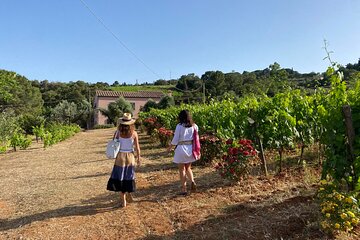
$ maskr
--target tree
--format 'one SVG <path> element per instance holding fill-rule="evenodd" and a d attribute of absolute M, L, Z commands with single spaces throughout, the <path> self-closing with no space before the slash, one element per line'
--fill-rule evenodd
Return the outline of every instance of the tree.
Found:
<path fill-rule="evenodd" d="M 118 118 L 120 118 L 123 114 L 124 113 L 129 112 L 127 113 L 132 113 L 133 111 L 131 104 L 122 97 L 121 96 L 118 100 L 109 104 L 107 109 L 99 108 L 98 110 L 104 115 L 108 118 L 108 123 L 111 124 L 116 124 Z"/>
<path fill-rule="evenodd" d="M 7 112 L 0 112 L 0 152 L 4 152 L 7 148 L 10 140 L 14 133 L 18 127 L 18 117 L 16 117 L 13 111 L 9 111 Z"/>
<path fill-rule="evenodd" d="M 114 83 L 110 86 L 115 87 L 120 86 L 119 82 L 118 81 L 114 81 Z"/>
<path fill-rule="evenodd" d="M 70 82 L 68 85 L 68 92 L 64 93 L 63 93 L 67 100 L 70 101 L 74 102 L 77 104 L 81 104 L 82 102 L 86 100 L 91 101 L 91 99 L 89 99 L 90 95 L 90 86 L 88 83 L 81 81 L 78 81 L 74 82 Z"/>
<path fill-rule="evenodd" d="M 12 72 L 9 72 L 4 70 L 0 70 L 0 101 L 8 101 L 11 99 L 12 95 L 10 92 L 10 90 L 16 86 L 16 80 L 15 82 L 16 73 Z"/>
<path fill-rule="evenodd" d="M 179 82 L 178 81 L 177 79 L 171 79 L 169 80 L 168 81 L 169 85 L 175 85 Z"/>
<path fill-rule="evenodd" d="M 28 114 L 21 115 L 19 118 L 19 123 L 21 127 L 21 129 L 23 129 L 26 134 L 33 134 L 33 129 L 34 127 L 38 127 L 45 124 L 45 120 L 44 116 L 35 114 L 27 113 Z"/>
<path fill-rule="evenodd" d="M 161 79 L 157 80 L 154 82 L 154 85 L 169 85 L 168 81 Z"/>
<path fill-rule="evenodd" d="M 358 63 L 352 64 L 350 63 L 346 65 L 346 69 L 354 69 L 352 70 L 360 71 L 360 57 L 358 60 Z"/>
<path fill-rule="evenodd" d="M 28 79 L 13 72 L 8 71 L 4 70 L 0 70 L 0 110 L 12 109 L 16 114 L 33 113 L 40 113 L 43 105 L 43 101 L 41 97 L 41 94 L 38 88 L 32 86 L 31 82 Z"/>
<path fill-rule="evenodd" d="M 186 75 L 182 75 L 178 81 L 176 85 L 176 88 L 183 92 L 183 95 L 184 99 L 187 99 L 187 102 L 190 102 L 190 99 L 201 95 L 201 90 L 202 82 L 200 78 L 193 73 Z"/>
<path fill-rule="evenodd" d="M 275 62 L 274 63 L 269 65 L 269 69 L 274 72 L 279 71 L 281 68 L 279 63 Z"/>
<path fill-rule="evenodd" d="M 94 111 L 90 102 L 83 100 L 83 101 L 77 104 L 77 115 L 74 122 L 79 125 L 79 126 L 84 128 L 89 129 L 91 124 L 92 118 L 93 114 L 94 116 Z"/>
<path fill-rule="evenodd" d="M 202 75 L 201 79 L 204 81 L 206 90 L 209 95 L 213 97 L 215 97 L 223 95 L 226 90 L 225 79 L 225 74 L 220 71 L 207 71 Z"/>
<path fill-rule="evenodd" d="M 161 109 L 165 109 L 175 105 L 174 98 L 171 96 L 165 96 L 163 97 L 162 97 L 157 105 L 157 108 Z"/>
<path fill-rule="evenodd" d="M 62 123 L 70 124 L 70 123 L 74 122 L 75 119 L 77 114 L 77 105 L 73 102 L 68 102 L 67 100 L 63 100 L 54 108 L 52 109 L 51 114 L 51 120 L 54 121 Z"/>
<path fill-rule="evenodd" d="M 276 62 L 275 62 L 269 66 L 270 72 L 270 84 L 267 90 L 266 94 L 271 97 L 275 95 L 276 93 L 280 92 L 284 92 L 284 91 L 289 89 L 290 85 L 288 79 L 289 74 L 286 70 L 282 69 L 281 69 L 280 65 Z"/>
<path fill-rule="evenodd" d="M 186 91 L 190 91 L 198 89 L 201 85 L 201 79 L 193 73 L 190 74 L 184 75 L 183 75 L 180 77 L 176 85 L 176 88 Z"/>
<path fill-rule="evenodd" d="M 78 125 L 83 128 L 89 128 L 90 126 L 91 117 L 94 112 L 91 105 L 88 101 L 84 100 L 76 104 L 75 102 L 70 102 L 66 100 L 62 100 L 60 103 L 53 108 L 48 108 L 49 113 L 47 113 L 48 117 L 50 121 L 58 122 L 67 124 L 74 123 Z M 39 124 L 33 125 L 38 126 Z"/>
<path fill-rule="evenodd" d="M 148 112 L 152 109 L 150 108 L 157 108 L 157 104 L 153 99 L 149 99 L 142 108 L 142 111 L 147 112 Z"/>
<path fill-rule="evenodd" d="M 42 98 L 44 101 L 44 107 L 48 107 L 52 108 L 54 107 L 63 100 L 65 100 L 65 96 L 62 94 L 67 93 L 68 89 L 67 85 L 66 83 L 54 82 L 49 82 L 48 80 L 44 80 L 40 82 L 32 82 L 33 86 L 35 85 L 39 85 L 41 94 L 42 94 Z"/>
<path fill-rule="evenodd" d="M 243 79 L 241 74 L 237 72 L 233 72 L 225 74 L 225 84 L 227 91 L 233 91 L 236 95 L 241 96 L 244 94 L 242 86 L 243 84 Z"/>
<path fill-rule="evenodd" d="M 100 82 L 98 82 L 94 84 L 94 86 L 96 89 L 109 90 L 110 90 L 109 86 L 110 87 L 108 83 Z"/>

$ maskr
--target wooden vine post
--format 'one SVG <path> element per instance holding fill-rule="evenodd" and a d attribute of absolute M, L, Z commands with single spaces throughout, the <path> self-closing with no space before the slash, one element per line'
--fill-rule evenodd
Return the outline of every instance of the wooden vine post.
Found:
<path fill-rule="evenodd" d="M 355 160 L 354 148 L 353 147 L 355 139 L 355 132 L 353 126 L 351 110 L 351 107 L 348 105 L 344 105 L 342 108 L 346 129 L 347 143 L 348 149 L 347 160 L 351 166 L 352 173 L 351 173 L 354 178 L 350 186 L 350 190 L 354 190 L 355 188 L 355 181 L 357 181 L 357 178 L 356 173 L 354 168 Z"/>
<path fill-rule="evenodd" d="M 262 162 L 262 168 L 265 175 L 267 178 L 268 174 L 267 165 L 265 156 L 264 152 L 261 138 L 258 136 L 256 136 L 259 148 L 260 154 L 260 158 Z"/>
<path fill-rule="evenodd" d="M 266 177 L 268 176 L 268 173 L 266 160 L 263 147 L 262 140 L 258 133 L 257 132 L 257 122 L 254 121 L 253 118 L 248 118 L 248 121 L 252 127 L 254 132 L 256 141 L 259 148 L 260 160 L 261 158 L 262 165 L 262 169 Z M 250 116 L 254 115 L 252 113 L 254 112 L 250 111 Z"/>

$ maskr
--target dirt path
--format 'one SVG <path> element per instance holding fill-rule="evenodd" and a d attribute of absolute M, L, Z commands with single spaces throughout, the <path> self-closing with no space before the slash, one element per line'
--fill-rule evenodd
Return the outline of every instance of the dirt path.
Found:
<path fill-rule="evenodd" d="M 140 134 L 140 144 L 142 149 L 143 165 L 137 169 L 137 191 L 134 197 L 136 202 L 130 203 L 126 209 L 114 208 L 119 200 L 116 194 L 106 191 L 106 184 L 114 162 L 105 158 L 104 150 L 106 143 L 111 137 L 114 129 L 81 132 L 72 138 L 44 150 L 40 144 L 33 144 L 31 149 L 0 155 L 0 239 L 176 239 L 281 239 L 326 239 L 323 233 L 319 231 L 316 222 L 317 214 L 314 210 L 316 206 L 312 198 L 314 183 L 318 177 L 317 173 L 300 171 L 293 174 L 285 174 L 279 177 L 273 177 L 266 179 L 252 178 L 240 184 L 232 185 L 220 179 L 211 167 L 195 167 L 194 172 L 199 188 L 198 192 L 184 198 L 175 194 L 179 191 L 177 169 L 171 162 L 171 158 L 146 135 Z"/>

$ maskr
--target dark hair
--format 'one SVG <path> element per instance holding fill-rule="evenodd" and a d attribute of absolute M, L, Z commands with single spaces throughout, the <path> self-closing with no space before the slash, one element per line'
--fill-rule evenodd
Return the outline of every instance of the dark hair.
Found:
<path fill-rule="evenodd" d="M 120 136 L 123 137 L 130 137 L 134 131 L 135 129 L 133 124 L 131 125 L 129 125 L 119 124 L 118 129 L 120 133 Z"/>
<path fill-rule="evenodd" d="M 179 118 L 179 123 L 183 125 L 185 127 L 192 127 L 193 123 L 194 123 L 192 119 L 192 117 L 189 111 L 187 110 L 183 110 L 179 113 L 178 120 Z"/>

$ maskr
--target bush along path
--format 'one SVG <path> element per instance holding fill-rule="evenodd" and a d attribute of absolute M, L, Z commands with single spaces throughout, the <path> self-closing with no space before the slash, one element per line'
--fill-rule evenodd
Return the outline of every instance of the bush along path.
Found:
<path fill-rule="evenodd" d="M 24 238 L 29 239 L 248 239 L 331 239 L 319 229 L 319 207 L 314 198 L 319 179 L 319 170 L 310 168 L 306 169 L 301 168 L 289 171 L 284 170 L 282 174 L 265 178 L 261 176 L 251 176 L 237 183 L 229 182 L 222 179 L 212 166 L 194 166 L 194 173 L 198 186 L 198 191 L 186 196 L 178 196 L 179 188 L 177 167 L 172 163 L 172 159 L 158 143 L 153 143 L 151 137 L 140 133 L 140 143 L 143 159 L 142 166 L 137 169 L 137 191 L 134 195 L 134 202 L 129 203 L 126 208 L 117 208 L 119 197 L 116 193 L 106 191 L 106 184 L 114 162 L 105 158 L 105 145 L 112 136 L 114 129 L 103 129 L 78 133 L 71 138 L 45 149 L 40 145 L 33 144 L 30 149 L 0 156 L 0 239 Z"/>

